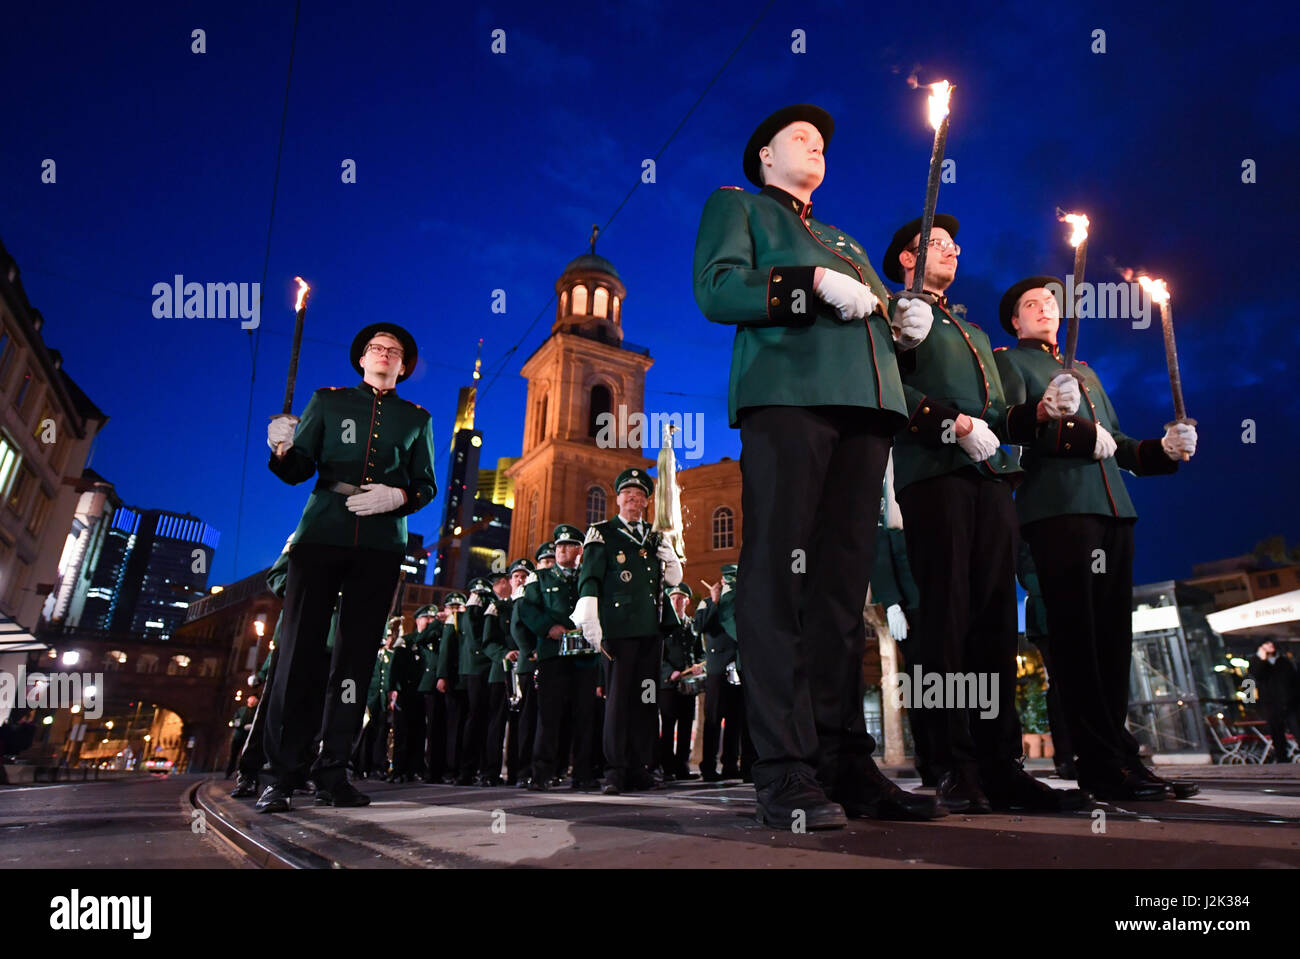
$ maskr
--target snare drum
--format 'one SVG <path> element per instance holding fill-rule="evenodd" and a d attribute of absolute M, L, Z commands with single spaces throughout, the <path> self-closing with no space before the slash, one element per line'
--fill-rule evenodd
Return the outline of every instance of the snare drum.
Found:
<path fill-rule="evenodd" d="M 599 652 L 586 640 L 580 629 L 564 631 L 560 641 L 559 656 L 576 656 L 595 655 Z"/>
<path fill-rule="evenodd" d="M 676 684 L 678 692 L 683 695 L 694 696 L 701 694 L 705 690 L 706 676 L 702 673 L 681 677 Z"/>

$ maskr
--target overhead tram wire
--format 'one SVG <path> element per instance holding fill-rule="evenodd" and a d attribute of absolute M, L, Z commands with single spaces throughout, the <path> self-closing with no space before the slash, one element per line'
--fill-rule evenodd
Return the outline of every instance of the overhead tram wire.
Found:
<path fill-rule="evenodd" d="M 774 4 L 776 0 L 768 0 L 739 42 L 727 57 L 698 97 L 652 158 L 656 163 L 687 122 Z M 540 320 L 548 311 L 555 298 L 554 291 L 519 338 L 506 352 L 498 363 L 491 377 L 477 395 L 480 401 L 495 382 L 513 355 L 522 345 Z M 635 182 L 599 230 L 599 235 L 603 235 L 642 182 L 639 175 Z"/>
<path fill-rule="evenodd" d="M 264 299 L 269 261 L 281 163 L 286 127 L 294 57 L 301 4 L 301 0 L 296 0 L 295 9 L 277 150 L 267 231 L 260 297 Z M 248 330 L 251 362 L 243 455 L 241 461 L 239 501 L 238 500 L 233 568 L 237 576 L 246 481 L 246 471 L 254 396 L 257 350 L 260 343 L 260 323 L 257 331 Z"/>

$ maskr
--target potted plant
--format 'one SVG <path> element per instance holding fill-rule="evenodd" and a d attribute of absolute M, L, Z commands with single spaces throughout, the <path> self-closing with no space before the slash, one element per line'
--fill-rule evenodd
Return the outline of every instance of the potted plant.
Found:
<path fill-rule="evenodd" d="M 1016 706 L 1022 729 L 1022 735 L 1025 751 L 1028 758 L 1042 758 L 1044 754 L 1043 734 L 1047 732 L 1048 725 L 1045 688 L 1041 671 L 1034 670 L 1019 678 L 1017 682 L 1016 699 Z"/>

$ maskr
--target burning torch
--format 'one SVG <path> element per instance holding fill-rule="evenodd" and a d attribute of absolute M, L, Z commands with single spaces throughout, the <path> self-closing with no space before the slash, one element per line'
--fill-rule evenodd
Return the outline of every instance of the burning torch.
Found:
<path fill-rule="evenodd" d="M 953 86 L 946 80 L 928 85 L 931 91 L 928 102 L 930 124 L 935 131 L 924 205 L 917 259 L 910 296 L 921 296 L 933 305 L 935 299 L 924 292 L 923 286 L 930 239 L 937 202 L 937 197 L 949 123 L 949 100 Z"/>
<path fill-rule="evenodd" d="M 299 275 L 294 278 L 299 287 L 295 304 L 296 318 L 282 412 L 282 416 L 292 416 L 292 407 L 296 382 L 296 377 L 305 318 L 306 300 L 311 288 Z M 276 454 L 282 454 L 283 443 L 277 445 Z"/>
<path fill-rule="evenodd" d="M 1166 430 L 1177 424 L 1184 424 L 1195 427 L 1197 421 L 1187 417 L 1183 395 L 1173 325 L 1170 295 L 1164 280 L 1141 275 L 1137 280 L 1145 291 L 1159 304 L 1165 350 L 1173 400 L 1175 417 L 1174 421 L 1166 424 Z M 1189 455 L 1185 453 L 1181 455 L 1184 461 L 1189 460 Z"/>
<path fill-rule="evenodd" d="M 1078 296 L 1082 286 L 1086 265 L 1089 219 L 1086 215 L 1079 213 L 1066 214 L 1058 208 L 1058 220 L 1072 224 L 1072 233 L 1069 241 L 1075 252 L 1072 295 L 1066 297 L 1066 311 L 1067 329 L 1063 369 L 1073 373 L 1079 329 L 1078 304 Z"/>

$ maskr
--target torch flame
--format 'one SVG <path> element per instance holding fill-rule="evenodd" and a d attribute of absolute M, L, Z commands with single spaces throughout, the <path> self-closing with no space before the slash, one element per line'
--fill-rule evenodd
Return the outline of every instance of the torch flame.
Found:
<path fill-rule="evenodd" d="M 1070 223 L 1073 229 L 1069 242 L 1071 246 L 1077 248 L 1082 242 L 1088 238 L 1088 228 L 1090 224 L 1089 218 L 1085 215 L 1072 213 L 1058 217 L 1061 221 Z"/>
<path fill-rule="evenodd" d="M 1147 291 L 1153 300 L 1159 304 L 1164 304 L 1168 302 L 1169 298 L 1169 293 L 1164 279 L 1156 279 L 1146 276 L 1139 276 L 1138 281 L 1143 289 Z"/>
<path fill-rule="evenodd" d="M 949 115 L 949 99 L 953 86 L 946 80 L 928 85 L 931 91 L 929 99 L 929 122 L 934 129 L 938 130 L 942 122 Z"/>
<path fill-rule="evenodd" d="M 298 283 L 299 288 L 295 305 L 295 311 L 299 311 L 303 309 L 305 299 L 311 288 L 300 276 L 296 276 L 294 280 Z"/>

